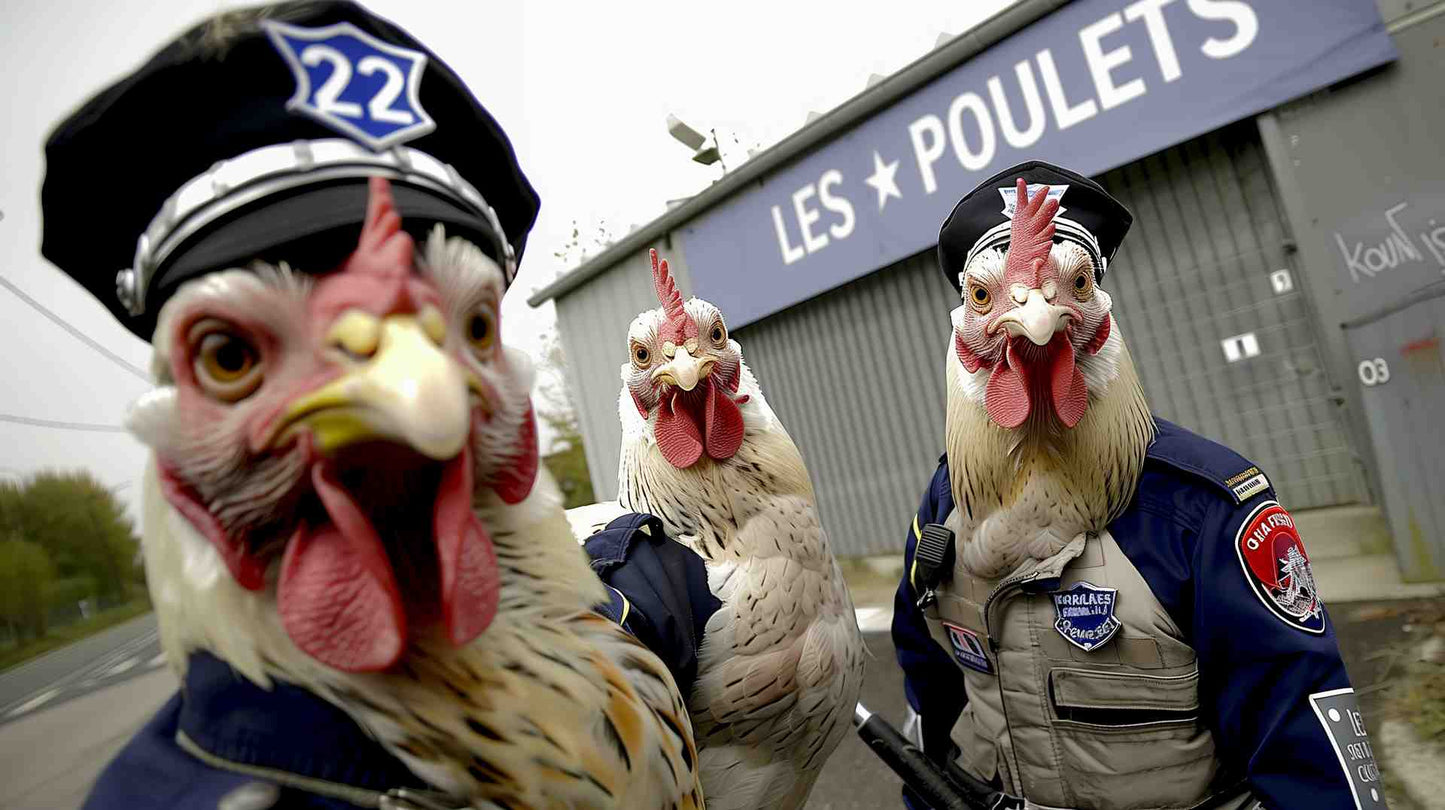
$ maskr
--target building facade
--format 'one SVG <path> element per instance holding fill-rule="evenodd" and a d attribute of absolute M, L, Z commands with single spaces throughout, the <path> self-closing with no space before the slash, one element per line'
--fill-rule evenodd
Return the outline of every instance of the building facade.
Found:
<path fill-rule="evenodd" d="M 1445 323 L 1445 111 L 1445 2 L 1342 0 L 1280 3 L 1258 0 L 1024 0 L 832 111 L 533 296 L 533 304 L 554 298 L 592 476 L 600 498 L 615 497 L 619 439 L 617 398 L 630 318 L 653 305 L 647 248 L 668 256 L 684 290 L 719 304 L 773 406 L 797 442 L 815 480 L 824 521 L 840 554 L 894 553 L 943 447 L 945 354 L 949 345 L 949 312 L 960 303 L 936 264 L 937 229 L 958 199 L 986 177 L 1027 158 L 1047 159 L 1093 176 L 1134 213 L 1134 225 L 1104 283 L 1156 413 L 1233 447 L 1266 471 L 1290 510 L 1377 502 L 1391 521 L 1397 558 L 1406 579 L 1437 579 L 1445 570 L 1445 437 L 1431 417 L 1445 413 L 1445 382 L 1437 336 Z"/>

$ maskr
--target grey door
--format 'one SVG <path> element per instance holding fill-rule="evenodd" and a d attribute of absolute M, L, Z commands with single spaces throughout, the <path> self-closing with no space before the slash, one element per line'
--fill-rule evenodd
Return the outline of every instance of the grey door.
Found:
<path fill-rule="evenodd" d="M 1445 412 L 1445 369 L 1442 365 L 1440 336 L 1445 330 L 1445 290 L 1438 287 L 1409 305 L 1346 326 L 1346 335 L 1358 369 L 1365 415 L 1380 464 L 1382 494 L 1403 578 L 1413 581 L 1440 579 L 1445 571 L 1445 430 L 1440 421 Z"/>
<path fill-rule="evenodd" d="M 1234 449 L 1266 471 L 1286 508 L 1300 509 L 1360 501 L 1363 483 L 1334 404 L 1316 340 L 1312 315 L 1285 243 L 1286 233 L 1254 122 L 1246 120 L 1107 173 L 1099 181 L 1131 209 L 1136 221 L 1103 285 L 1114 296 L 1116 313 L 1155 413 Z M 1277 292 L 1270 274 L 1286 270 L 1290 288 Z"/>

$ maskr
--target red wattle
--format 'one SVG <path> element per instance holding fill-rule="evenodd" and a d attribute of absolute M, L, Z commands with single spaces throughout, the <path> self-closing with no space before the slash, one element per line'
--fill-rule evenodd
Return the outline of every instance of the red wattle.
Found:
<path fill-rule="evenodd" d="M 490 535 L 472 509 L 473 481 L 471 451 L 464 448 L 463 452 L 447 464 L 443 471 L 433 515 L 434 541 L 440 569 L 440 599 L 444 620 L 451 642 L 458 647 L 467 643 L 486 630 L 495 617 L 498 608 L 500 581 L 495 551 Z"/>
<path fill-rule="evenodd" d="M 534 411 L 529 406 L 520 429 L 516 453 L 496 474 L 493 487 L 506 504 L 517 504 L 526 498 L 534 485 L 539 466 L 539 455 Z"/>
<path fill-rule="evenodd" d="M 704 431 L 704 442 L 707 455 L 716 460 L 723 460 L 732 457 L 741 446 L 744 435 L 744 423 L 740 409 L 733 399 L 724 392 L 709 378 L 702 383 L 708 388 L 705 410 Z"/>
<path fill-rule="evenodd" d="M 1032 408 L 1028 393 L 1028 382 L 1024 371 L 1013 364 L 1011 356 L 994 366 L 985 390 L 985 402 L 986 410 L 995 423 L 1007 429 L 1017 428 L 1027 420 Z"/>
<path fill-rule="evenodd" d="M 327 666 L 352 673 L 385 670 L 397 662 L 406 646 L 406 615 L 385 549 L 369 520 L 323 464 L 312 467 L 313 484 L 332 523 L 314 528 L 302 522 L 286 548 L 278 588 L 278 609 L 285 630 L 300 649 Z"/>
<path fill-rule="evenodd" d="M 1050 355 L 1049 378 L 1053 408 L 1060 420 L 1069 428 L 1075 427 L 1082 418 L 1088 406 L 1088 393 L 1085 379 L 1075 363 L 1075 356 L 1072 344 L 1061 334 L 1053 340 L 1056 345 Z"/>
<path fill-rule="evenodd" d="M 654 429 L 654 433 L 659 449 L 667 460 L 675 467 L 682 469 L 692 466 L 700 459 L 704 449 L 700 428 L 691 416 L 676 409 L 678 396 L 665 394 L 659 406 Z"/>

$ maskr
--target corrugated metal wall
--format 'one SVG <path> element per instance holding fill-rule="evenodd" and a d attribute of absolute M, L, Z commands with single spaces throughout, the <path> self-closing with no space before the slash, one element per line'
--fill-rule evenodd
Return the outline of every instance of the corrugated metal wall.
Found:
<path fill-rule="evenodd" d="M 1358 501 L 1363 495 L 1361 473 L 1345 436 L 1338 407 L 1330 401 L 1330 387 L 1302 282 L 1285 247 L 1285 231 L 1256 127 L 1250 119 L 1107 173 L 1100 182 L 1131 209 L 1136 220 L 1106 283 L 1155 413 L 1231 447 L 1267 471 L 1286 507 L 1300 509 Z M 1227 363 L 1221 340 L 1253 332 L 1261 354 Z M 1270 272 L 1289 268 L 1294 280 L 1293 290 L 1279 295 L 1271 285 Z"/>
<path fill-rule="evenodd" d="M 556 302 L 559 332 L 568 362 L 568 386 L 579 411 L 579 421 L 594 489 L 599 501 L 616 498 L 616 480 L 620 449 L 620 428 L 616 404 L 621 385 L 619 369 L 627 359 L 627 328 L 638 313 L 657 306 L 648 255 L 642 251 Z M 684 256 L 667 241 L 657 246 L 685 293 L 692 288 Z"/>
<path fill-rule="evenodd" d="M 957 297 L 940 272 L 932 249 L 738 331 L 735 335 L 769 402 L 798 445 L 814 481 L 823 519 L 837 553 L 844 555 L 900 553 L 907 528 L 943 450 L 945 407 L 944 367 L 949 337 L 948 313 Z"/>
<path fill-rule="evenodd" d="M 1281 220 L 1253 121 L 1205 136 L 1107 174 L 1101 181 L 1134 211 L 1136 223 L 1105 283 L 1156 413 L 1237 449 L 1268 472 L 1288 508 L 1307 508 L 1359 500 L 1361 482 L 1329 391 L 1305 299 L 1298 290 L 1276 296 L 1267 274 L 1289 266 Z M 797 442 L 817 487 L 822 515 L 838 554 L 895 554 L 943 447 L 945 354 L 948 350 L 948 312 L 957 302 L 930 250 L 746 327 L 735 334 L 770 403 Z M 615 498 L 619 435 L 616 402 L 627 325 L 639 310 L 654 305 L 645 255 L 640 254 L 558 301 L 559 319 L 598 498 Z M 1261 355 L 1235 364 L 1225 362 L 1221 339 L 1254 331 Z M 669 251 L 687 290 L 687 264 L 678 250 Z"/>

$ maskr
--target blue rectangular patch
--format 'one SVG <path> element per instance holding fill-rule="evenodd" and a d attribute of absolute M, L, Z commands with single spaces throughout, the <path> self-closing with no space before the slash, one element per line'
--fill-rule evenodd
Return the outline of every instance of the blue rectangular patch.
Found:
<path fill-rule="evenodd" d="M 993 674 L 993 669 L 985 651 L 982 641 L 976 632 L 945 621 L 943 625 L 948 635 L 955 659 L 963 666 L 985 674 Z"/>
<path fill-rule="evenodd" d="M 1067 588 L 1050 594 L 1056 610 L 1055 628 L 1067 641 L 1088 653 L 1108 642 L 1122 625 L 1114 614 L 1117 597 L 1117 589 L 1099 587 L 1087 582 L 1079 582 Z"/>

